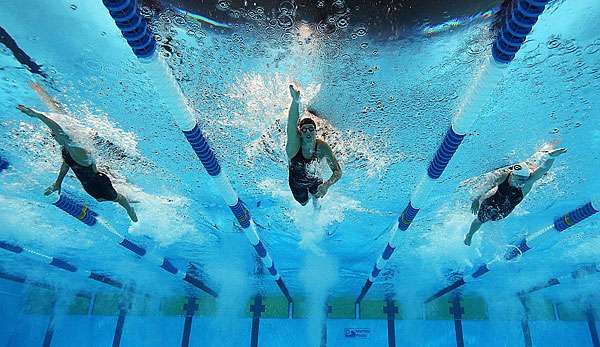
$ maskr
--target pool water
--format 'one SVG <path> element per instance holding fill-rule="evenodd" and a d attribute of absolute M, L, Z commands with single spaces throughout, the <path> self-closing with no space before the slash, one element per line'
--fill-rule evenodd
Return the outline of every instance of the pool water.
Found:
<path fill-rule="evenodd" d="M 246 1 L 138 0 L 138 11 L 157 47 L 148 58 L 137 58 L 102 1 L 0 0 L 0 316 L 0 345 L 13 346 L 437 346 L 599 346 L 596 320 L 600 314 L 599 214 L 590 215 L 600 208 L 600 30 L 600 2 L 593 0 L 550 0 L 510 64 L 496 63 L 491 53 L 497 39 L 493 23 L 509 20 L 497 13 L 502 1 Z M 317 137 L 329 143 L 344 173 L 316 207 L 297 204 L 289 190 L 285 135 L 292 83 L 301 90 L 301 113 L 310 109 L 317 121 Z M 60 203 L 56 193 L 46 197 L 43 192 L 55 179 L 61 164 L 60 148 L 45 125 L 15 109 L 19 103 L 47 113 L 53 106 L 31 87 L 33 81 L 49 94 L 70 118 L 68 132 L 93 153 L 99 169 L 109 173 L 116 189 L 131 200 L 139 221 L 135 224 L 117 203 L 99 202 L 87 194 L 71 171 L 63 181 Z M 463 241 L 473 218 L 471 202 L 490 179 L 489 171 L 523 161 L 546 145 L 567 149 L 507 218 L 484 224 L 469 247 Z M 463 138 L 439 179 L 427 174 L 450 126 Z M 217 160 L 202 162 L 208 150 L 190 139 L 195 123 Z M 314 169 L 326 179 L 332 173 L 323 161 Z M 431 296 L 454 283 L 456 288 L 438 296 Z M 419 209 L 411 222 L 409 205 Z"/>

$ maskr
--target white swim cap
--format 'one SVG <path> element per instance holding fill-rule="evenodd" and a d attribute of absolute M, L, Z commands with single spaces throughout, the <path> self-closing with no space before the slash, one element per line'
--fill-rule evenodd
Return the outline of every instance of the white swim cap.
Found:
<path fill-rule="evenodd" d="M 530 171 L 529 173 L 528 165 L 524 162 L 522 162 L 517 164 L 513 165 L 512 170 L 512 174 L 518 176 L 522 177 L 526 177 L 526 178 L 530 176 Z"/>

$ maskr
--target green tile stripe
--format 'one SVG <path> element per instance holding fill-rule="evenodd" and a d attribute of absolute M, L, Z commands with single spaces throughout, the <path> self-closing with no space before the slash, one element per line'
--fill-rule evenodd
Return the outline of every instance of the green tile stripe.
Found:
<path fill-rule="evenodd" d="M 128 314 L 130 315 L 145 316 L 157 314 L 155 312 L 156 306 L 155 308 L 154 302 L 151 297 L 145 296 L 139 295 L 141 296 L 136 296 L 131 299 L 132 306 L 129 310 Z"/>
<path fill-rule="evenodd" d="M 66 314 L 73 315 L 87 315 L 89 310 L 89 307 L 91 303 L 91 298 L 76 296 L 74 296 L 72 301 L 69 304 L 67 309 Z"/>
<path fill-rule="evenodd" d="M 217 302 L 215 298 L 211 296 L 202 296 L 200 299 L 199 297 L 196 303 L 199 305 L 197 312 L 194 314 L 197 316 L 216 316 L 217 312 Z"/>
<path fill-rule="evenodd" d="M 333 319 L 355 319 L 355 297 L 339 297 L 335 298 L 329 298 L 328 303 L 331 307 L 331 311 L 328 316 L 328 318 Z"/>
<path fill-rule="evenodd" d="M 428 320 L 454 320 L 453 316 L 449 312 L 450 306 L 451 306 L 446 297 L 441 298 L 433 301 L 426 304 L 424 308 L 425 312 L 425 318 Z"/>
<path fill-rule="evenodd" d="M 298 318 L 302 319 L 304 318 L 308 318 L 309 311 L 307 306 L 307 302 L 305 298 L 303 297 L 293 297 L 294 306 L 293 307 L 293 318 Z"/>
<path fill-rule="evenodd" d="M 483 298 L 476 296 L 464 296 L 461 300 L 461 305 L 464 309 L 464 313 L 461 319 L 468 320 L 488 320 L 487 305 Z"/>
<path fill-rule="evenodd" d="M 160 303 L 159 310 L 162 315 L 171 316 L 181 316 L 185 315 L 183 307 L 188 301 L 187 297 L 183 296 L 174 296 L 162 298 Z"/>
<path fill-rule="evenodd" d="M 381 300 L 363 300 L 360 304 L 360 319 L 387 319 L 387 315 L 384 311 L 384 307 L 386 304 L 386 302 Z M 399 309 L 399 313 L 395 315 L 395 319 L 401 319 L 400 308 Z"/>
<path fill-rule="evenodd" d="M 159 307 L 160 314 L 170 316 L 182 316 L 186 315 L 184 305 L 188 303 L 188 297 L 184 296 L 173 296 L 169 297 L 165 297 L 161 299 Z M 213 297 L 204 297 L 197 298 L 196 303 L 198 306 L 198 310 L 193 314 L 196 316 L 215 316 L 217 309 L 216 301 Z"/>
<path fill-rule="evenodd" d="M 482 298 L 475 296 L 465 296 L 461 298 L 460 304 L 464 309 L 464 313 L 462 316 L 462 320 L 483 320 L 488 319 L 487 310 L 487 306 L 485 302 Z M 453 316 L 450 312 L 451 305 L 448 298 L 441 298 L 425 305 L 425 317 L 429 320 L 454 320 Z"/>
<path fill-rule="evenodd" d="M 555 312 L 554 307 L 551 301 L 546 300 L 542 298 L 531 298 L 531 297 L 527 299 L 526 303 L 529 310 L 529 320 L 556 320 Z"/>
<path fill-rule="evenodd" d="M 558 318 L 563 321 L 585 321 L 586 319 L 585 311 L 585 307 L 580 303 L 569 302 L 567 303 L 557 304 Z"/>
<path fill-rule="evenodd" d="M 97 294 L 95 298 L 94 306 L 92 312 L 93 315 L 101 315 L 110 316 L 119 314 L 119 304 L 121 300 L 121 296 L 116 294 Z"/>
<path fill-rule="evenodd" d="M 286 298 L 282 296 L 277 296 L 275 297 L 263 297 L 263 301 L 262 304 L 265 305 L 265 312 L 263 312 L 261 317 L 266 318 L 288 318 L 288 302 Z"/>
<path fill-rule="evenodd" d="M 53 303 L 56 300 L 57 296 L 56 292 L 43 288 L 31 287 L 28 291 L 23 310 L 24 314 L 33 314 L 48 315 L 52 313 Z"/>

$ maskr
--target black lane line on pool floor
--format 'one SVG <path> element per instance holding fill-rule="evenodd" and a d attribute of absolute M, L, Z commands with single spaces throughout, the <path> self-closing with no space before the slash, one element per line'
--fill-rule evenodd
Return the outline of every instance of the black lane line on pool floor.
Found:
<path fill-rule="evenodd" d="M 396 347 L 395 330 L 395 316 L 398 312 L 398 307 L 394 304 L 393 300 L 388 300 L 387 305 L 383 307 L 383 311 L 387 316 L 388 340 L 388 347 Z"/>
<path fill-rule="evenodd" d="M 600 347 L 600 341 L 599 339 L 595 321 L 594 313 L 591 307 L 586 310 L 586 318 L 590 332 L 591 337 L 593 344 L 594 347 Z"/>
<path fill-rule="evenodd" d="M 462 316 L 464 313 L 464 308 L 460 306 L 460 295 L 454 295 L 451 300 L 451 305 L 452 305 L 449 309 L 449 313 L 454 316 L 454 321 L 456 340 L 457 347 L 464 347 L 464 341 L 462 325 Z"/>
<path fill-rule="evenodd" d="M 184 328 L 182 338 L 182 347 L 188 347 L 190 339 L 192 324 L 193 317 L 196 311 L 198 310 L 199 306 L 196 302 L 196 298 L 191 296 L 190 296 L 187 303 L 182 306 L 185 311 L 186 315 L 185 314 Z"/>

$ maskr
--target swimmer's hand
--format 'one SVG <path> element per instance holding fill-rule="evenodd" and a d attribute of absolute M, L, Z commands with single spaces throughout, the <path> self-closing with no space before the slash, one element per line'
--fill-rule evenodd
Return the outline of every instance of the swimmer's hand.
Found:
<path fill-rule="evenodd" d="M 472 213 L 476 215 L 478 213 L 480 205 L 479 198 L 477 198 L 472 202 L 471 209 Z"/>
<path fill-rule="evenodd" d="M 294 102 L 295 101 L 299 101 L 300 96 L 300 92 L 298 88 L 297 90 L 296 87 L 294 85 L 290 84 L 289 86 L 290 94 Z"/>
<path fill-rule="evenodd" d="M 31 117 L 35 117 L 37 114 L 37 112 L 30 108 L 20 104 L 15 107 L 20 111 L 27 115 Z"/>
<path fill-rule="evenodd" d="M 317 191 L 314 197 L 321 198 L 326 195 L 327 192 L 330 185 L 326 183 L 322 183 L 322 184 L 318 186 Z"/>
<path fill-rule="evenodd" d="M 61 194 L 61 184 L 56 182 L 50 186 L 45 190 L 44 195 L 46 196 L 48 196 L 57 190 L 58 194 Z"/>
<path fill-rule="evenodd" d="M 547 152 L 549 156 L 554 157 L 556 157 L 567 152 L 567 149 L 565 148 L 558 148 L 560 149 L 555 149 Z"/>

